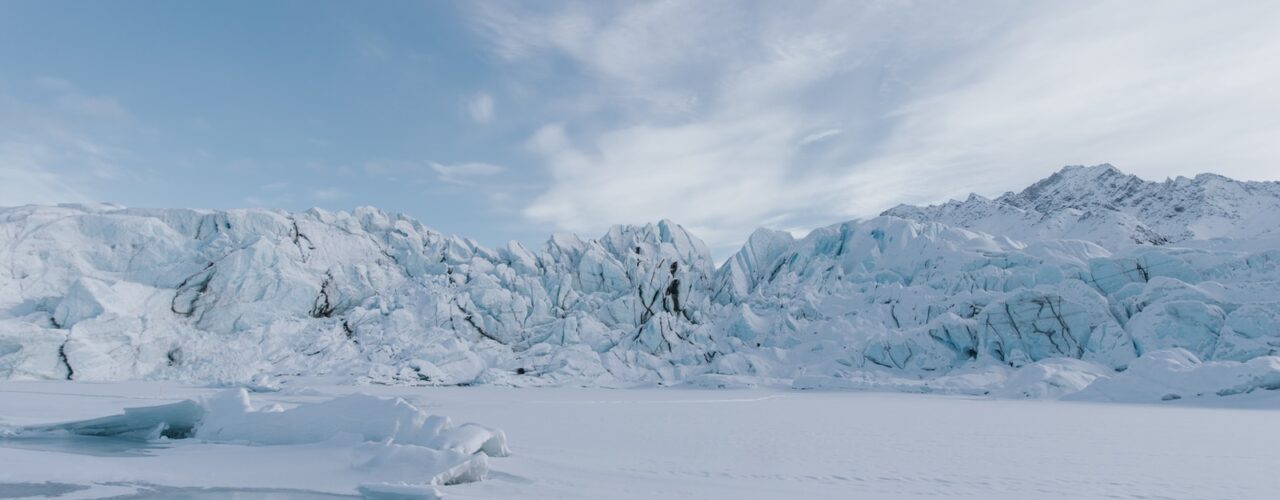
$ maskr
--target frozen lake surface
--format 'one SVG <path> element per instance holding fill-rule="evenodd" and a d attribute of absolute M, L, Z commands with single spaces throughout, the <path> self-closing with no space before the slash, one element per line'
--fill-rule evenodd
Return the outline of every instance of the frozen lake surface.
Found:
<path fill-rule="evenodd" d="M 405 398 L 428 412 L 504 430 L 512 456 L 490 459 L 488 480 L 438 488 L 448 498 L 470 499 L 889 498 L 1273 498 L 1280 489 L 1280 435 L 1275 400 L 1219 398 L 1229 408 L 997 400 L 929 395 L 765 390 L 448 388 L 320 386 L 253 395 L 255 403 L 293 406 L 354 392 Z M 307 460 L 295 460 L 272 447 L 202 443 L 191 440 L 129 442 L 108 438 L 0 438 L 0 497 L 73 498 L 136 495 L 146 498 L 326 498 L 356 494 L 361 475 L 347 470 L 346 448 L 306 444 Z M 132 407 L 157 405 L 212 394 L 219 390 L 157 383 L 0 382 L 0 426 L 11 427 L 102 417 Z"/>

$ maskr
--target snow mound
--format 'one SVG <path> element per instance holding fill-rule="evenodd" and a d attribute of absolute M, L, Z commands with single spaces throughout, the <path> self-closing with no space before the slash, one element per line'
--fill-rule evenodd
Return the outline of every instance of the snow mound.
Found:
<path fill-rule="evenodd" d="M 1131 402 L 1154 402 L 1214 396 L 1227 396 L 1263 390 L 1280 390 L 1280 357 L 1274 356 L 1257 357 L 1246 362 L 1228 361 L 1202 361 L 1193 353 L 1185 349 L 1175 348 L 1147 353 L 1130 364 L 1127 370 L 1108 378 L 1102 378 L 1077 393 L 1066 396 L 1068 400 Z"/>
<path fill-rule="evenodd" d="M 905 377 L 886 370 L 872 370 L 844 373 L 839 376 L 809 376 L 796 378 L 790 387 L 800 390 L 824 390 L 915 393 L 961 395 L 988 395 L 996 388 L 1000 387 L 1008 377 L 1008 369 L 998 366 L 986 365 L 933 377 Z"/>
<path fill-rule="evenodd" d="M 358 492 L 364 500 L 437 500 L 443 498 L 439 489 L 432 485 L 426 484 L 382 483 L 380 484 L 363 484 L 358 487 Z"/>
<path fill-rule="evenodd" d="M 61 434 L 152 440 L 194 439 L 203 443 L 297 448 L 301 445 L 341 446 L 351 448 L 351 470 L 366 472 L 378 479 L 430 486 L 482 481 L 488 474 L 488 457 L 502 457 L 510 454 L 502 431 L 475 424 L 454 425 L 447 417 L 430 415 L 402 399 L 391 399 L 355 394 L 286 409 L 275 405 L 254 409 L 246 389 L 225 390 L 201 401 L 189 400 L 165 405 L 125 409 L 123 414 L 87 420 L 40 426 L 30 426 L 11 431 L 10 438 L 33 434 Z"/>
<path fill-rule="evenodd" d="M 1102 379 L 1106 379 L 1114 374 L 1113 370 L 1105 366 L 1081 360 L 1062 358 L 1056 358 L 1042 361 L 1021 367 L 1012 373 L 1010 377 L 997 389 L 991 392 L 992 397 L 1018 399 L 1023 398 L 1046 399 L 1055 399 L 1078 392 Z"/>

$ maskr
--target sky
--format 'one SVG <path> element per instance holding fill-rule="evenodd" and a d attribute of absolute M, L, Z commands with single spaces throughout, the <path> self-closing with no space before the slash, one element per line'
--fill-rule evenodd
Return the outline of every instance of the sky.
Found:
<path fill-rule="evenodd" d="M 1250 181 L 1280 178 L 1280 2 L 775 1 L 533 2 L 118 1 L 92 2 L 6 0 L 0 3 L 0 205 L 106 202 L 143 207 L 349 209 L 364 205 L 405 213 L 436 229 L 495 245 L 514 239 L 538 248 L 553 231 L 599 236 L 611 225 L 675 220 L 706 241 L 720 258 L 729 254 L 758 226 L 798 232 L 876 213 L 899 203 L 935 203 L 976 193 L 991 197 L 1024 187 L 1066 165 L 1107 163 L 1150 180 L 1212 172 Z"/>

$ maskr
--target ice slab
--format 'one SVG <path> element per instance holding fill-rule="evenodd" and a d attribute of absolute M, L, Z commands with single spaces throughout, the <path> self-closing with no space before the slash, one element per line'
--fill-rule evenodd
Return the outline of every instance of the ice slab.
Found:
<path fill-rule="evenodd" d="M 47 448 L 61 451 L 67 447 L 48 446 L 50 440 L 69 440 L 78 447 L 84 447 L 84 439 L 99 439 L 109 442 L 169 443 L 136 456 L 162 458 L 172 470 L 197 469 L 212 464 L 231 479 L 242 473 L 245 483 L 258 488 L 306 488 L 306 478 L 325 470 L 336 470 L 353 481 L 383 492 L 381 498 L 391 498 L 382 484 L 413 484 L 423 488 L 483 481 L 489 473 L 489 458 L 509 455 L 504 432 L 473 423 L 454 425 L 447 416 L 431 415 L 403 399 L 354 394 L 288 408 L 275 404 L 256 409 L 246 389 L 231 389 L 202 398 L 161 405 L 126 409 L 120 414 L 78 421 L 8 428 L 0 437 L 22 449 Z M 273 478 L 246 466 L 271 459 L 287 466 L 288 472 Z M 227 457 L 243 457 L 248 461 L 227 460 Z"/>

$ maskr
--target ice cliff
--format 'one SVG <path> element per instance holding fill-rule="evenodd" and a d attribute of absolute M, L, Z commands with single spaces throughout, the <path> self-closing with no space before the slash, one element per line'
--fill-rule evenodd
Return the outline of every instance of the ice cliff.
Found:
<path fill-rule="evenodd" d="M 1181 348 L 1200 361 L 1244 361 L 1280 353 L 1280 182 L 1238 182 L 1212 174 L 1150 183 L 1105 165 L 1066 168 L 1020 192 L 924 207 L 897 206 L 878 217 L 822 227 L 801 238 L 764 228 L 751 235 L 741 250 L 717 268 L 705 245 L 674 222 L 615 227 L 596 240 L 558 234 L 537 250 L 514 243 L 495 249 L 431 230 L 411 218 L 362 207 L 352 213 L 319 211 L 135 209 L 109 205 L 28 206 L 0 209 L 0 377 L 93 380 L 156 378 L 229 383 L 258 377 L 325 376 L 374 383 L 471 384 L 475 383 L 615 385 L 682 382 L 719 385 L 800 380 L 819 386 L 880 376 L 909 381 L 947 380 L 988 369 L 1006 374 L 1047 360 L 1074 359 L 1109 371 L 1123 370 L 1145 353 Z"/>

